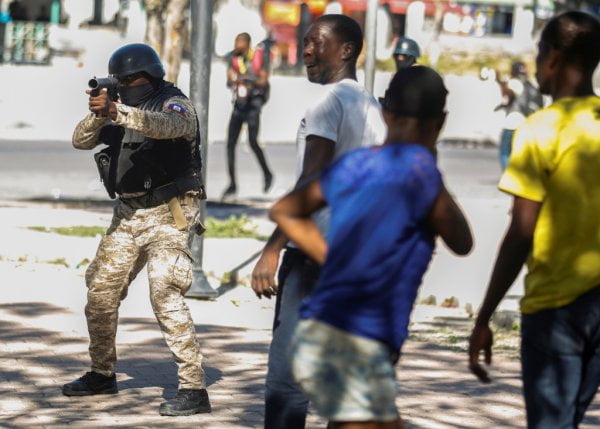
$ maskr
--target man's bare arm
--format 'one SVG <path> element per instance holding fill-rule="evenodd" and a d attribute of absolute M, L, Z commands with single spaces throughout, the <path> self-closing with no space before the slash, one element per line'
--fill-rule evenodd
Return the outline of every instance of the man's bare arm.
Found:
<path fill-rule="evenodd" d="M 469 347 L 469 368 L 482 382 L 490 382 L 487 372 L 481 366 L 479 362 L 479 355 L 483 350 L 486 364 L 491 364 L 493 336 L 488 325 L 493 313 L 504 296 L 517 277 L 530 252 L 535 228 L 541 207 L 541 203 L 516 196 L 513 203 L 511 223 L 501 245 L 484 300 L 471 335 Z"/>
<path fill-rule="evenodd" d="M 290 193 L 276 203 L 270 211 L 270 219 L 277 223 L 288 238 L 298 245 L 300 249 L 317 262 L 322 265 L 325 261 L 327 246 L 324 238 L 316 225 L 310 216 L 318 210 L 324 207 L 326 203 L 322 194 L 319 179 L 312 181 L 305 186 Z"/>
<path fill-rule="evenodd" d="M 234 87 L 237 82 L 237 78 L 238 78 L 237 74 L 234 69 L 230 66 L 229 65 L 227 72 L 227 87 L 231 88 Z"/>
<path fill-rule="evenodd" d="M 268 240 L 258 261 L 253 270 L 251 283 L 253 289 L 259 298 L 263 296 L 269 298 L 277 292 L 277 285 L 275 277 L 281 251 L 287 243 L 288 239 L 278 226 Z M 297 189 L 321 172 L 333 159 L 335 152 L 335 142 L 318 136 L 310 135 L 307 138 L 303 164 L 303 169 L 294 189 Z"/>
<path fill-rule="evenodd" d="M 439 194 L 435 201 L 429 216 L 429 223 L 436 233 L 440 235 L 445 244 L 454 252 L 459 255 L 465 255 L 469 253 L 473 245 L 473 238 L 469 226 L 465 217 L 458 205 L 450 195 L 443 185 Z"/>

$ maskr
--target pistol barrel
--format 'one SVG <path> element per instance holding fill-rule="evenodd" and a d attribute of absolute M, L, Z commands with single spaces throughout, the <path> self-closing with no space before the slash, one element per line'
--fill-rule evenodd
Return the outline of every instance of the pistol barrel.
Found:
<path fill-rule="evenodd" d="M 94 89 L 101 89 L 106 88 L 108 89 L 116 87 L 118 82 L 116 78 L 112 77 L 108 77 L 106 78 L 94 78 L 89 80 L 88 83 L 89 88 Z"/>

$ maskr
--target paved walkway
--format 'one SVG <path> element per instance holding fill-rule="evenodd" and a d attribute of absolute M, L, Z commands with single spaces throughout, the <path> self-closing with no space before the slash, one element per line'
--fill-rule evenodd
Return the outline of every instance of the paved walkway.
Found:
<path fill-rule="evenodd" d="M 263 244 L 255 240 L 206 240 L 206 257 L 211 281 L 223 294 L 212 302 L 188 300 L 205 357 L 204 363 L 213 410 L 212 414 L 173 418 L 159 417 L 157 409 L 161 401 L 176 393 L 176 368 L 164 343 L 149 304 L 147 280 L 143 274 L 134 282 L 121 308 L 119 333 L 117 338 L 119 395 L 69 399 L 61 394 L 59 386 L 83 374 L 88 369 L 87 334 L 83 310 L 85 302 L 84 268 L 77 263 L 92 256 L 98 239 L 66 237 L 23 229 L 24 225 L 97 225 L 107 221 L 108 214 L 37 207 L 0 208 L 0 216 L 11 221 L 0 223 L 0 278 L 2 282 L 0 297 L 0 428 L 118 427 L 187 428 L 258 428 L 262 426 L 264 383 L 273 301 L 256 299 L 248 286 L 229 287 L 221 282 L 224 273 L 247 259 Z M 507 428 L 524 427 L 518 363 L 513 357 L 499 356 L 492 367 L 493 384 L 481 385 L 467 371 L 463 347 L 470 322 L 463 310 L 419 306 L 413 315 L 419 329 L 414 339 L 407 342 L 398 372 L 399 394 L 396 402 L 410 428 Z M 599 427 L 600 407 L 597 399 L 583 428 Z M 323 428 L 325 423 L 313 414 L 309 420 L 308 428 Z M 247 265 L 238 273 L 241 279 L 250 271 Z M 441 343 L 435 339 L 443 332 L 447 341 Z"/>
<path fill-rule="evenodd" d="M 270 333 L 262 324 L 261 313 L 266 310 L 251 302 L 251 294 L 238 293 L 233 297 L 223 296 L 214 302 L 189 301 L 197 322 L 198 335 L 205 354 L 205 367 L 213 410 L 212 414 L 172 418 L 160 417 L 157 412 L 158 403 L 176 393 L 176 368 L 162 339 L 153 318 L 136 316 L 139 310 L 130 308 L 122 312 L 118 342 L 119 362 L 117 372 L 120 395 L 79 398 L 63 397 L 59 387 L 84 371 L 87 364 L 87 339 L 84 334 L 82 309 L 36 299 L 30 289 L 37 287 L 52 288 L 57 298 L 70 291 L 67 269 L 41 267 L 22 273 L 23 268 L 10 263 L 0 263 L 0 276 L 19 288 L 20 292 L 11 294 L 12 298 L 0 304 L 0 357 L 2 368 L 0 395 L 0 426 L 9 428 L 66 427 L 146 427 L 261 428 L 263 416 L 262 401 L 267 349 Z M 411 428 L 502 428 L 523 427 L 523 413 L 517 362 L 499 358 L 493 371 L 495 383 L 482 386 L 466 372 L 464 354 L 425 342 L 408 341 L 398 372 L 400 391 L 397 402 Z M 255 310 L 259 315 L 246 328 L 239 326 L 242 320 L 229 315 L 241 311 L 250 318 Z M 596 404 L 586 427 L 591 428 L 600 424 L 600 409 Z M 314 414 L 309 421 L 309 428 L 325 427 Z M 142 294 L 136 292 L 128 300 L 140 299 Z M 210 323 L 217 313 L 222 317 Z M 28 277 L 32 282 L 22 283 Z"/>
<path fill-rule="evenodd" d="M 0 357 L 2 364 L 0 395 L 0 425 L 4 427 L 158 427 L 249 428 L 260 427 L 263 419 L 262 398 L 269 337 L 268 316 L 272 310 L 272 302 L 257 302 L 246 288 L 233 291 L 212 302 L 189 301 L 196 321 L 199 339 L 205 354 L 205 366 L 213 410 L 211 415 L 174 418 L 160 417 L 157 412 L 158 403 L 176 393 L 176 369 L 149 309 L 141 300 L 147 300 L 145 279 L 134 284 L 121 312 L 118 345 L 119 361 L 117 371 L 120 395 L 69 399 L 61 394 L 60 385 L 85 372 L 88 360 L 82 301 L 80 296 L 84 280 L 70 269 L 50 266 L 1 262 L 0 278 L 8 279 L 15 288 L 0 306 Z M 463 354 L 422 342 L 408 342 L 399 370 L 400 392 L 398 404 L 413 427 L 511 427 L 520 425 L 522 414 L 516 363 L 503 364 L 495 385 L 482 387 L 465 371 Z M 324 423 L 313 416 L 308 427 L 324 427 Z M 243 327 L 245 317 L 249 327 Z"/>

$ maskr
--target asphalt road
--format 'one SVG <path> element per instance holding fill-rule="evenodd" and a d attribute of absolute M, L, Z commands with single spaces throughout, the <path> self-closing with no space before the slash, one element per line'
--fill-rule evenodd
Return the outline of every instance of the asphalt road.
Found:
<path fill-rule="evenodd" d="M 439 162 L 446 184 L 463 208 L 470 222 L 475 238 L 475 250 L 466 258 L 459 258 L 453 255 L 441 244 L 436 248 L 436 255 L 424 280 L 421 292 L 422 296 L 434 295 L 441 299 L 452 296 L 459 299 L 461 306 L 468 303 L 476 307 L 481 301 L 498 246 L 508 221 L 510 199 L 498 191 L 495 186 L 500 175 L 497 149 L 481 147 L 463 147 L 440 144 L 439 149 Z M 65 200 L 109 200 L 97 177 L 91 151 L 79 151 L 72 148 L 70 142 L 44 141 L 0 141 L 0 200 L 56 199 Z M 295 175 L 295 144 L 271 144 L 266 146 L 267 156 L 276 176 L 274 189 L 267 195 L 262 194 L 262 176 L 253 155 L 241 141 L 238 148 L 239 194 L 241 200 L 256 202 L 252 207 L 211 204 L 208 211 L 211 216 L 222 217 L 243 213 L 265 219 L 268 204 L 293 186 Z M 227 183 L 224 144 L 216 143 L 208 147 L 208 192 L 210 200 L 218 200 Z M 522 289 L 521 282 L 517 281 L 511 293 L 516 298 L 507 303 L 509 307 L 516 308 L 517 299 Z M 106 205 L 105 211 L 110 212 L 110 205 Z M 271 231 L 268 223 L 264 231 Z"/>
<path fill-rule="evenodd" d="M 41 198 L 108 199 L 99 181 L 92 155 L 94 151 L 74 150 L 69 142 L 49 141 L 14 141 L 0 140 L 0 199 L 7 200 Z M 439 162 L 449 187 L 460 197 L 472 197 L 494 198 L 499 193 L 494 189 L 500 173 L 496 148 L 468 148 L 441 144 L 439 148 Z M 263 178 L 255 158 L 244 141 L 238 144 L 238 178 L 239 196 L 245 199 L 274 199 L 293 186 L 295 175 L 295 146 L 291 143 L 266 145 L 266 150 L 268 161 L 275 173 L 275 184 L 269 195 L 262 194 Z M 207 186 L 210 199 L 218 199 L 227 183 L 224 143 L 209 144 L 208 153 Z"/>

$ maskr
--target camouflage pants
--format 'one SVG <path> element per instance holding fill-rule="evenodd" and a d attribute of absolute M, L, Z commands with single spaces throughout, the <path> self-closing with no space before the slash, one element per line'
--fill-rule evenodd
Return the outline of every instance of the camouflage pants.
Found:
<path fill-rule="evenodd" d="M 192 259 L 190 249 L 192 233 L 178 230 L 167 205 L 144 209 L 133 209 L 121 202 L 115 208 L 111 225 L 100 243 L 96 256 L 86 272 L 86 282 L 88 289 L 88 300 L 85 310 L 90 338 L 89 350 L 93 371 L 109 376 L 114 372 L 116 360 L 115 340 L 120 302 L 125 298 L 129 285 L 147 262 L 151 304 L 161 330 L 178 366 L 179 388 L 201 389 L 205 387 L 204 373 L 201 365 L 202 357 L 189 310 L 183 298 L 192 283 Z M 184 205 L 183 210 L 190 225 L 198 211 L 197 207 Z"/>

